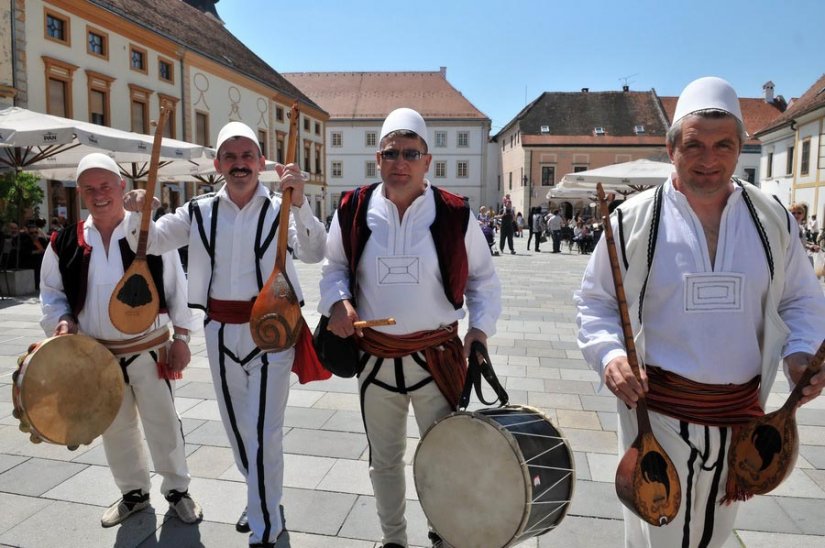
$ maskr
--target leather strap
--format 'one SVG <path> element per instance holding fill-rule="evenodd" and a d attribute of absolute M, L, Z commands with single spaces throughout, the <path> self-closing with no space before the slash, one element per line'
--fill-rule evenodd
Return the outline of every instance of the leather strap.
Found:
<path fill-rule="evenodd" d="M 476 341 L 471 344 L 466 381 L 458 405 L 458 409 L 467 409 L 473 387 L 479 400 L 486 405 L 493 405 L 498 401 L 501 408 L 509 403 L 509 396 L 500 383 L 493 369 L 487 349 L 484 345 Z M 482 375 L 496 393 L 496 399 L 489 401 L 484 399 L 481 389 L 481 379 Z M 480 356 L 482 360 L 478 361 Z"/>

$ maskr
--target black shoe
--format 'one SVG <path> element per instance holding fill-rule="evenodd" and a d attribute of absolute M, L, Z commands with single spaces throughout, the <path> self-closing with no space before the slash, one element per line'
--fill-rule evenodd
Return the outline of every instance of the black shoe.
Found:
<path fill-rule="evenodd" d="M 249 533 L 250 531 L 247 514 L 247 508 L 245 508 L 237 522 L 235 527 L 237 532 L 244 533 Z"/>
<path fill-rule="evenodd" d="M 405 547 L 399 544 L 395 543 L 387 543 L 389 544 L 384 544 L 382 548 L 405 548 Z"/>
<path fill-rule="evenodd" d="M 443 548 L 445 545 L 441 537 L 431 530 L 428 534 L 428 537 L 432 544 L 432 548 Z"/>

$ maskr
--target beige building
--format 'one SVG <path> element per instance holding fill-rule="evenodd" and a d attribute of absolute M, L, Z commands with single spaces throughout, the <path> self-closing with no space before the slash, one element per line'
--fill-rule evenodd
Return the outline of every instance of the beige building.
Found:
<path fill-rule="evenodd" d="M 329 115 L 227 31 L 215 10 L 215 0 L 9 0 L 0 19 L 3 36 L 0 47 L 0 101 L 12 95 L 15 106 L 142 133 L 151 133 L 150 121 L 158 116 L 161 99 L 175 104 L 175 111 L 163 134 L 202 145 L 214 145 L 219 129 L 229 121 L 242 121 L 257 131 L 265 156 L 275 160 L 283 158 L 289 121 L 287 115 L 293 102 L 299 101 L 301 113 L 298 156 L 304 170 L 312 173 L 307 195 L 317 215 L 323 216 L 324 174 L 323 170 L 324 130 Z M 83 214 L 71 182 L 47 181 L 47 203 L 41 207 L 42 216 L 64 212 L 71 221 Z M 172 208 L 197 194 L 214 189 L 208 182 L 161 182 L 157 195 Z"/>
<path fill-rule="evenodd" d="M 474 210 L 496 197 L 488 190 L 495 187 L 496 174 L 488 170 L 488 144 L 491 121 L 447 81 L 445 66 L 438 71 L 426 72 L 350 72 L 284 73 L 285 77 L 329 113 L 330 118 L 326 128 L 327 157 L 326 169 L 329 192 L 325 202 L 330 212 L 336 207 L 342 192 L 380 180 L 376 163 L 379 134 L 384 117 L 399 106 L 415 109 L 425 118 L 429 133 L 428 140 L 433 158 L 427 178 L 435 185 L 466 197 Z"/>
<path fill-rule="evenodd" d="M 761 180 L 762 187 L 773 193 L 786 205 L 795 202 L 804 202 L 808 207 L 809 215 L 816 215 L 820 230 L 825 220 L 825 76 L 822 75 L 802 96 L 791 102 L 786 111 L 755 134 L 762 141 Z"/>

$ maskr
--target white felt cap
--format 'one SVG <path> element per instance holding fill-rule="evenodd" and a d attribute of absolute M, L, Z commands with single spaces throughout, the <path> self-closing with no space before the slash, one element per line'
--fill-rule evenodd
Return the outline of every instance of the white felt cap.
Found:
<path fill-rule="evenodd" d="M 229 139 L 237 137 L 243 137 L 252 141 L 258 148 L 260 153 L 260 146 L 258 141 L 258 137 L 250 127 L 241 122 L 234 121 L 226 124 L 219 132 L 216 145 L 216 151 L 219 151 L 223 143 Z"/>
<path fill-rule="evenodd" d="M 87 170 L 96 168 L 108 171 L 116 175 L 118 179 L 122 179 L 122 175 L 118 166 L 114 159 L 103 153 L 90 153 L 81 159 L 76 170 L 75 181 L 79 180 L 80 176 Z"/>
<path fill-rule="evenodd" d="M 425 143 L 429 147 L 426 124 L 422 116 L 415 110 L 408 108 L 398 108 L 390 113 L 384 121 L 381 131 L 379 141 L 383 140 L 385 136 L 394 131 L 403 130 L 411 131 L 418 135 Z"/>
<path fill-rule="evenodd" d="M 718 109 L 729 113 L 735 117 L 741 122 L 743 122 L 739 100 L 736 93 L 730 83 L 718 77 L 704 77 L 693 81 L 686 86 L 679 97 L 677 102 L 673 120 L 674 124 L 685 116 L 698 111 L 710 109 Z"/>

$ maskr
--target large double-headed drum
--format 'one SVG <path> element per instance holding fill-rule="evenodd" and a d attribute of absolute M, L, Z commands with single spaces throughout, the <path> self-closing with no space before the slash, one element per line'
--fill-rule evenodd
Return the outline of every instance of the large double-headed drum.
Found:
<path fill-rule="evenodd" d="M 497 548 L 509 546 L 554 529 L 565 516 L 571 502 L 575 480 L 574 459 L 565 438 L 540 410 L 527 406 L 514 405 L 471 412 L 456 412 L 435 423 L 422 437 L 414 458 L 414 476 L 420 503 L 431 525 L 446 542 L 457 548 Z"/>
<path fill-rule="evenodd" d="M 20 430 L 32 433 L 32 441 L 46 441 L 75 448 L 81 444 L 89 444 L 106 430 L 117 414 L 123 397 L 123 375 L 117 360 L 109 350 L 93 338 L 80 334 L 52 337 L 32 346 L 27 354 L 21 358 L 19 370 L 15 374 L 13 393 L 14 416 L 20 420 Z"/>

